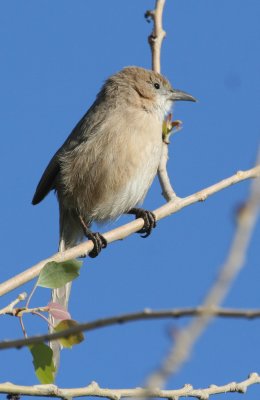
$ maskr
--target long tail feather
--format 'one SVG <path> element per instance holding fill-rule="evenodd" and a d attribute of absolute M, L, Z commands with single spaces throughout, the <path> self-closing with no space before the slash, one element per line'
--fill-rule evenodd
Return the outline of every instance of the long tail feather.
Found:
<path fill-rule="evenodd" d="M 82 229 L 80 224 L 76 216 L 69 211 L 65 211 L 60 208 L 60 233 L 59 252 L 62 252 L 69 248 L 73 247 L 80 240 L 82 236 Z M 57 303 L 61 305 L 67 310 L 72 285 L 70 281 L 63 287 L 52 290 L 52 297 L 51 301 Z M 60 358 L 60 352 L 62 348 L 58 341 L 50 341 L 50 347 L 53 352 L 53 359 L 56 370 L 56 374 L 59 368 Z M 53 332 L 53 327 L 57 325 L 61 321 L 50 315 L 49 319 L 50 321 L 50 332 Z"/>

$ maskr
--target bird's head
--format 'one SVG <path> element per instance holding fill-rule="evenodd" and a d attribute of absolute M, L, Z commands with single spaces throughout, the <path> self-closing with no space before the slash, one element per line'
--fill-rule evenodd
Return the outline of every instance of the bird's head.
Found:
<path fill-rule="evenodd" d="M 173 88 L 168 80 L 160 74 L 140 67 L 127 67 L 122 70 L 110 78 L 107 82 L 109 84 L 115 84 L 119 95 L 123 93 L 127 96 L 127 100 L 131 105 L 139 107 L 142 106 L 147 112 L 155 112 L 159 119 L 164 119 L 165 114 L 169 112 L 174 101 L 191 101 L 195 102 L 196 100 L 193 96 L 183 91 L 179 90 Z"/>

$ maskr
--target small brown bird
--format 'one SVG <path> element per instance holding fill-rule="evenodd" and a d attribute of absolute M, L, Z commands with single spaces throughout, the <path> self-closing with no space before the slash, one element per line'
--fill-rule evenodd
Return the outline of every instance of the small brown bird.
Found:
<path fill-rule="evenodd" d="M 94 103 L 73 130 L 67 139 L 51 160 L 45 171 L 37 187 L 32 203 L 37 205 L 53 189 L 57 192 L 60 214 L 60 251 L 75 245 L 84 235 L 94 243 L 94 248 L 89 255 L 95 257 L 107 244 L 105 238 L 99 233 L 93 233 L 90 228 L 93 221 L 101 223 L 115 219 L 125 213 L 133 214 L 144 219 L 144 226 L 141 232 L 148 236 L 156 223 L 153 213 L 136 207 L 142 203 L 149 188 L 156 174 L 160 161 L 162 146 L 162 125 L 165 114 L 169 111 L 174 101 L 182 100 L 191 101 L 196 101 L 194 97 L 184 92 L 172 88 L 168 80 L 158 73 L 138 67 L 127 67 L 109 78 L 102 87 Z M 54 301 L 67 304 L 69 292 L 68 286 L 66 290 L 55 289 Z"/>

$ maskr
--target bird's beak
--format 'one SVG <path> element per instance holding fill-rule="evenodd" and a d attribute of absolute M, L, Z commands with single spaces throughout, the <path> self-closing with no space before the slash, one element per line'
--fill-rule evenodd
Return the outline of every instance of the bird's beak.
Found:
<path fill-rule="evenodd" d="M 195 98 L 191 95 L 187 93 L 180 90 L 174 89 L 171 90 L 170 100 L 175 101 L 190 101 L 195 102 L 198 100 Z"/>

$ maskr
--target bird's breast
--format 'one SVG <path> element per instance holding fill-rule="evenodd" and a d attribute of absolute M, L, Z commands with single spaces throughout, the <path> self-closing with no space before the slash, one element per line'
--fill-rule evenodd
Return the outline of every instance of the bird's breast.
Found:
<path fill-rule="evenodd" d="M 71 175 L 71 171 L 77 171 L 78 179 L 74 180 L 73 196 L 77 202 L 76 206 L 87 220 L 101 222 L 115 219 L 133 207 L 142 202 L 156 174 L 160 160 L 162 145 L 162 127 L 160 122 L 146 113 L 131 113 L 127 112 L 107 121 L 101 132 L 91 139 L 81 150 L 81 156 L 77 155 L 73 157 L 74 165 L 67 165 L 63 170 L 67 170 L 67 175 Z M 84 152 L 84 163 L 81 157 Z"/>

